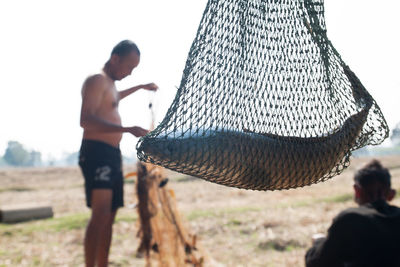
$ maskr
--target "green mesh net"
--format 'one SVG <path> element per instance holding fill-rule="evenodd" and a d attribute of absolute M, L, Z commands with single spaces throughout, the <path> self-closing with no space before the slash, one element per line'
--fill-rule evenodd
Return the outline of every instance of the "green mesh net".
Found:
<path fill-rule="evenodd" d="M 324 16 L 323 0 L 209 0 L 205 10 L 195 39 L 189 52 L 181 83 L 175 98 L 164 119 L 157 128 L 139 141 L 137 148 L 139 159 L 223 185 L 256 190 L 271 190 L 295 188 L 323 181 L 340 173 L 349 165 L 349 158 L 352 151 L 369 144 L 375 145 L 381 143 L 388 135 L 388 128 L 379 107 L 354 74 L 343 61 L 327 37 Z"/>

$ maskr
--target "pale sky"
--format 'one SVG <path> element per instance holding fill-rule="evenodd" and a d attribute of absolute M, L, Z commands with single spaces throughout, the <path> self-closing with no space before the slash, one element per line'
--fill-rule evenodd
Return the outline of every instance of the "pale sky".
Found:
<path fill-rule="evenodd" d="M 155 101 L 158 123 L 162 119 L 173 99 L 180 81 L 188 52 L 206 4 L 205 0 L 135 0 L 95 1 L 15 0 L 0 2 L 0 80 L 1 84 L 0 113 L 0 155 L 3 154 L 9 140 L 19 141 L 29 149 L 41 150 L 44 158 L 61 156 L 65 152 L 77 152 L 81 141 L 82 130 L 79 126 L 79 119 L 81 100 L 80 92 L 83 80 L 90 74 L 97 72 L 102 68 L 114 45 L 121 40 L 130 39 L 137 43 L 141 51 L 141 63 L 132 75 L 117 84 L 118 90 L 142 83 L 156 82 L 161 88 L 153 97 L 150 92 L 140 91 L 121 101 L 119 108 L 124 126 L 138 125 L 148 129 L 150 122 L 150 115 L 147 107 L 151 98 Z M 345 61 L 354 71 L 382 109 L 390 127 L 400 121 L 400 78 L 399 74 L 400 54 L 399 28 L 400 24 L 400 0 L 325 0 L 325 5 L 328 36 Z M 123 154 L 130 156 L 134 155 L 137 138 L 125 133 L 121 147 Z"/>

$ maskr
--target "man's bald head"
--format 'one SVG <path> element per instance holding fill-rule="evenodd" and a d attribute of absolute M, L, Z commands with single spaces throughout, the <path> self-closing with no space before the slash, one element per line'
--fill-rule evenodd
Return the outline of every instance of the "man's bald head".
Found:
<path fill-rule="evenodd" d="M 128 55 L 132 52 L 136 52 L 139 57 L 140 55 L 140 51 L 135 43 L 129 40 L 124 40 L 120 42 L 112 49 L 111 56 L 114 55 L 118 55 L 119 57 L 123 57 Z"/>
<path fill-rule="evenodd" d="M 116 45 L 112 50 L 110 58 L 107 62 L 105 66 L 105 70 L 109 77 L 114 80 L 120 80 L 132 74 L 133 69 L 137 67 L 140 61 L 140 52 L 136 44 L 129 40 L 123 40 Z"/>

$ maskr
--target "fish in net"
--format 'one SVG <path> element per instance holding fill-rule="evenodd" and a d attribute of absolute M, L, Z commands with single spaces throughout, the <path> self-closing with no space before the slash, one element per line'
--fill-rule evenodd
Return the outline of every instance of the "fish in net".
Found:
<path fill-rule="evenodd" d="M 348 166 L 351 152 L 364 146 L 380 144 L 388 135 L 388 126 L 378 105 L 357 77 L 345 63 L 328 38 L 324 18 L 323 0 L 209 0 L 190 50 L 177 94 L 165 117 L 155 130 L 139 140 L 137 147 L 138 159 L 216 183 L 241 188 L 259 190 L 276 190 L 300 187 L 323 181 L 340 173 Z"/>

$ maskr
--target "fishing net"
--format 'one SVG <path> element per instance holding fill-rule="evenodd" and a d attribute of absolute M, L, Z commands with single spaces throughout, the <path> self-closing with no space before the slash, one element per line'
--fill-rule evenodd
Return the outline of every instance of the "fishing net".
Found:
<path fill-rule="evenodd" d="M 182 79 L 175 98 L 164 119 L 157 128 L 139 141 L 137 148 L 139 160 L 148 162 L 224 185 L 247 189 L 264 190 L 289 189 L 323 181 L 340 173 L 348 166 L 351 152 L 368 144 L 375 145 L 381 143 L 388 135 L 388 127 L 378 106 L 356 76 L 344 62 L 327 37 L 322 0 L 209 0 L 188 56 Z"/>

